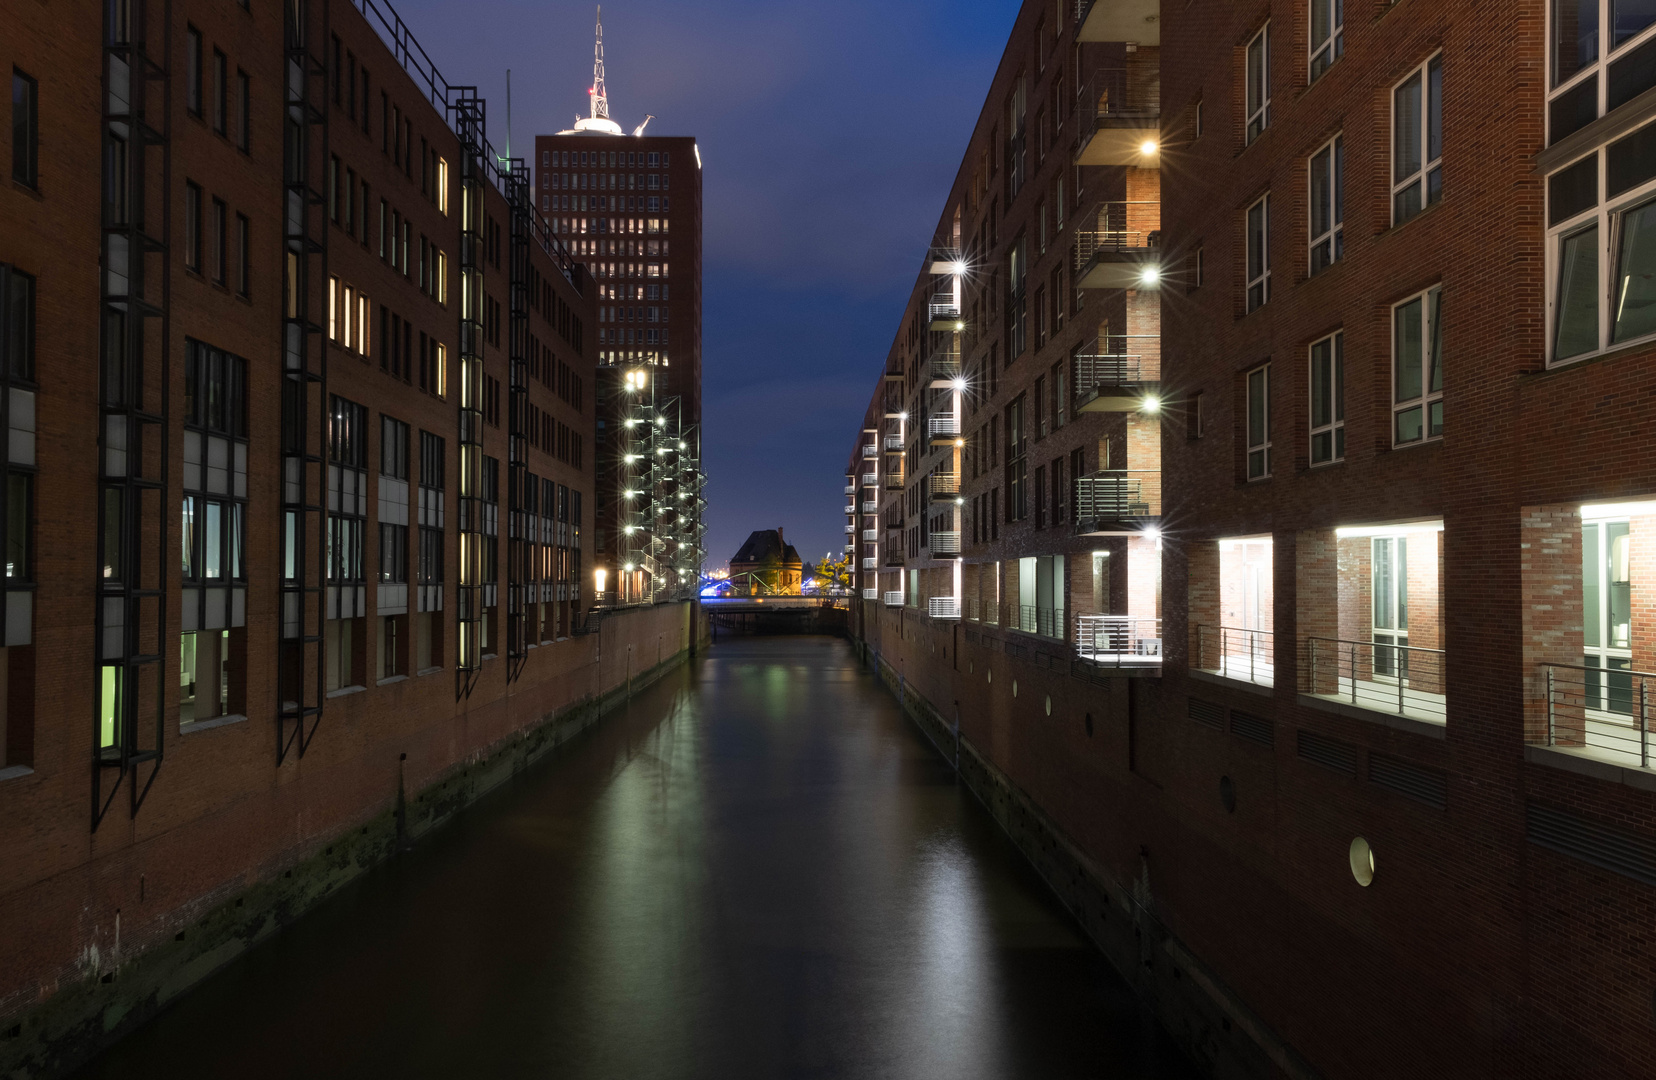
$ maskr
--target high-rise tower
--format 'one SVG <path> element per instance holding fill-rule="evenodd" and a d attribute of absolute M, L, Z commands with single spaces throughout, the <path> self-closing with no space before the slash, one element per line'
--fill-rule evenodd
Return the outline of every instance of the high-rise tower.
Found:
<path fill-rule="evenodd" d="M 603 603 L 645 602 L 694 588 L 702 559 L 700 444 L 701 396 L 701 158 L 694 138 L 644 135 L 649 115 L 629 134 L 611 115 L 607 94 L 600 9 L 587 114 L 559 134 L 537 136 L 535 189 L 541 211 L 597 284 L 599 380 L 595 583 Z"/>

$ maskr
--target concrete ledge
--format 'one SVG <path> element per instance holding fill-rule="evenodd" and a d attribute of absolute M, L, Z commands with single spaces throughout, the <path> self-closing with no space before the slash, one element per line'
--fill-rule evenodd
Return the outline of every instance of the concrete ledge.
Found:
<path fill-rule="evenodd" d="M 1530 763 L 1583 775 L 1642 790 L 1656 792 L 1656 771 L 1635 767 L 1624 766 L 1597 758 L 1591 751 L 1566 748 L 1525 745 L 1525 760 Z"/>
<path fill-rule="evenodd" d="M 31 767 L 22 765 L 0 768 L 0 782 L 32 775 L 34 771 Z"/>
<path fill-rule="evenodd" d="M 1367 723 L 1371 723 L 1440 740 L 1446 740 L 1446 725 L 1424 721 L 1404 716 L 1376 711 L 1312 695 L 1298 694 L 1297 703 L 1302 706 L 1336 714 Z"/>
<path fill-rule="evenodd" d="M 202 720 L 180 723 L 178 731 L 181 736 L 202 732 L 225 726 L 243 722 L 247 720 L 246 715 L 228 715 Z"/>
<path fill-rule="evenodd" d="M 1268 698 L 1275 698 L 1275 688 L 1229 677 L 1197 669 L 1187 669 L 1185 673 L 1188 677 L 1196 680 Z"/>

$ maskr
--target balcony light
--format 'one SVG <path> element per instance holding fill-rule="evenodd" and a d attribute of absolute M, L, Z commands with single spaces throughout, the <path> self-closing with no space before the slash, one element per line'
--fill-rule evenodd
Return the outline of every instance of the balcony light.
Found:
<path fill-rule="evenodd" d="M 965 443 L 963 438 L 955 440 L 955 445 L 958 449 L 964 447 Z"/>
<path fill-rule="evenodd" d="M 964 502 L 963 498 L 957 498 L 956 502 L 957 506 L 963 506 Z"/>
<path fill-rule="evenodd" d="M 1422 532 L 1442 532 L 1444 528 L 1443 521 L 1437 520 L 1412 522 L 1378 526 L 1341 527 L 1336 529 L 1336 535 L 1338 539 L 1358 538 L 1393 537 Z"/>
<path fill-rule="evenodd" d="M 906 422 L 908 418 L 908 414 L 906 412 L 902 412 L 898 414 L 899 421 Z"/>
<path fill-rule="evenodd" d="M 630 525 L 624 528 L 624 533 L 631 536 L 635 531 L 635 527 Z"/>
<path fill-rule="evenodd" d="M 633 564 L 629 563 L 624 564 L 624 570 L 631 572 L 634 568 Z"/>
<path fill-rule="evenodd" d="M 1156 154 L 1159 148 L 1157 141 L 1147 139 L 1141 144 L 1140 149 L 1142 155 L 1149 156 Z"/>
<path fill-rule="evenodd" d="M 967 383 L 964 377 L 956 378 L 951 384 L 953 389 L 957 391 L 965 391 L 967 388 Z"/>
<path fill-rule="evenodd" d="M 954 330 L 957 332 L 964 331 L 965 327 L 965 323 L 962 321 L 957 321 L 954 326 Z"/>
<path fill-rule="evenodd" d="M 1141 273 L 1140 277 L 1141 283 L 1147 286 L 1152 286 L 1159 283 L 1161 275 L 1159 267 L 1146 267 Z"/>
<path fill-rule="evenodd" d="M 1142 411 L 1147 413 L 1154 414 L 1159 412 L 1161 404 L 1158 398 L 1154 396 L 1148 396 L 1143 401 L 1141 407 Z"/>
<path fill-rule="evenodd" d="M 625 427 L 630 428 L 636 426 L 638 420 L 634 419 L 629 419 L 625 421 Z"/>
<path fill-rule="evenodd" d="M 950 266 L 950 273 L 963 276 L 968 272 L 968 265 L 963 261 L 957 261 Z"/>

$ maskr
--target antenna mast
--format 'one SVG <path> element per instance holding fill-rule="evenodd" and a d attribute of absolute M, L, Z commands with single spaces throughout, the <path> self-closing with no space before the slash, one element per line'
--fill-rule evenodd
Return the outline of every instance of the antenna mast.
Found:
<path fill-rule="evenodd" d="M 597 10 L 597 24 L 595 53 L 594 82 L 592 90 L 592 109 L 591 114 L 593 119 L 609 119 L 609 113 L 605 85 L 602 34 L 601 4 Z"/>

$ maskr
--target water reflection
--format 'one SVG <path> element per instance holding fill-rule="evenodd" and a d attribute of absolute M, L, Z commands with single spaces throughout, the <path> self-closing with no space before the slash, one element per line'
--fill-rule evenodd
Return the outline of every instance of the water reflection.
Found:
<path fill-rule="evenodd" d="M 706 658 L 650 689 L 561 758 L 547 763 L 212 980 L 85 1071 L 88 1077 L 467 1076 L 604 1078 L 797 1077 L 1182 1077 L 1192 1074 L 970 796 L 836 639 L 724 641 Z"/>

